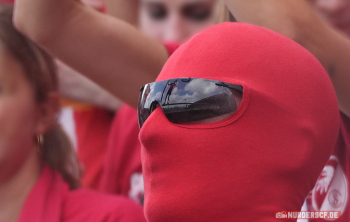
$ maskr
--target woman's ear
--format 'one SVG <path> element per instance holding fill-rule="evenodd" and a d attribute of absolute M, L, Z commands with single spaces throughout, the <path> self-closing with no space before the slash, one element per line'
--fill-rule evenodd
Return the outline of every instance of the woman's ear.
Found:
<path fill-rule="evenodd" d="M 59 96 L 57 92 L 50 92 L 47 101 L 38 105 L 37 112 L 37 119 L 36 128 L 35 130 L 37 135 L 41 135 L 48 131 L 52 126 L 55 122 L 57 117 L 57 114 L 60 108 Z"/>

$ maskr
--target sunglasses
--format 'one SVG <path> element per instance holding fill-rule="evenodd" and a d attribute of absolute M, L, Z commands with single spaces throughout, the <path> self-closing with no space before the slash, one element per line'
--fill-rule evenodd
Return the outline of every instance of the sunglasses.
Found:
<path fill-rule="evenodd" d="M 166 117 L 169 121 L 176 124 L 187 123 L 191 123 L 229 114 L 235 112 L 238 108 L 236 103 L 234 91 L 241 93 L 243 92 L 243 86 L 213 80 L 197 78 L 176 78 L 147 84 L 140 89 L 140 92 L 138 108 L 138 119 L 140 128 L 155 109 L 160 106 Z"/>
<path fill-rule="evenodd" d="M 210 18 L 212 13 L 212 9 L 213 7 L 211 4 L 198 2 L 193 2 L 195 3 L 186 3 L 180 7 L 181 14 L 184 18 L 190 21 L 198 22 L 202 22 Z M 167 8 L 164 4 L 156 2 L 151 2 L 147 4 L 148 12 L 149 16 L 154 20 L 164 20 L 169 16 L 169 12 Z"/>

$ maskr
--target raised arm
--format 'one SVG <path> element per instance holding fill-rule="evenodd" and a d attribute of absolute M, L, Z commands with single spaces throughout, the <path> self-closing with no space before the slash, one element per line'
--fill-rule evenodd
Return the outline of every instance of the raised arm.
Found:
<path fill-rule="evenodd" d="M 112 111 L 116 111 L 122 104 L 120 100 L 115 97 L 92 81 L 81 74 L 77 72 L 63 63 L 57 60 L 56 63 L 58 67 L 59 84 L 60 88 L 59 90 L 61 96 L 81 102 L 86 103 Z"/>
<path fill-rule="evenodd" d="M 139 7 L 138 9 L 139 4 L 139 0 L 105 0 L 106 8 L 108 14 L 127 22 L 132 25 L 136 27 L 138 26 L 138 13 Z"/>
<path fill-rule="evenodd" d="M 89 78 L 125 102 L 136 107 L 140 87 L 146 83 L 154 81 L 168 57 L 165 48 L 160 44 L 142 34 L 130 25 L 122 21 L 107 15 L 102 14 L 76 0 L 17 0 L 15 7 L 15 16 L 14 21 L 17 28 L 34 41 L 43 47 L 52 54 L 64 62 Z"/>
<path fill-rule="evenodd" d="M 340 110 L 350 117 L 350 40 L 320 20 L 313 12 L 311 8 L 305 0 L 225 0 L 228 7 L 238 21 L 251 23 L 257 25 L 271 29 L 291 38 L 303 46 L 316 56 L 328 72 L 337 94 Z"/>

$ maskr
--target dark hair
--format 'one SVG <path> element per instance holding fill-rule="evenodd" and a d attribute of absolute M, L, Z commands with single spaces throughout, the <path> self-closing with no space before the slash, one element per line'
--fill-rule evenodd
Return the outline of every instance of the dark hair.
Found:
<path fill-rule="evenodd" d="M 55 64 L 51 56 L 23 35 L 16 30 L 13 24 L 13 6 L 4 3 L 0 3 L 0 39 L 7 51 L 15 57 L 21 64 L 27 78 L 33 87 L 35 94 L 37 103 L 39 104 L 47 102 L 50 92 L 58 92 L 58 78 Z M 71 189 L 79 187 L 80 183 L 79 181 L 81 173 L 80 166 L 77 160 L 75 153 L 67 136 L 58 124 L 56 123 L 43 135 L 42 154 L 42 161 L 61 174 L 64 180 L 69 184 Z"/>

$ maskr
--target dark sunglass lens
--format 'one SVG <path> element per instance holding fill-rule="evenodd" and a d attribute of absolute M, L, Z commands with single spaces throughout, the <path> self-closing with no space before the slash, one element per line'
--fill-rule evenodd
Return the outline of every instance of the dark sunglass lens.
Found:
<path fill-rule="evenodd" d="M 140 129 L 144 123 L 153 111 L 158 107 L 162 97 L 162 93 L 163 93 L 166 87 L 168 81 L 162 81 L 160 82 L 147 84 L 142 90 L 139 97 L 138 113 L 139 127 L 140 125 Z"/>
<path fill-rule="evenodd" d="M 237 110 L 236 99 L 241 100 L 242 93 L 240 91 L 240 87 L 237 85 L 238 91 L 231 89 L 234 84 L 219 83 L 218 81 L 203 79 L 172 79 L 154 83 L 147 84 L 143 89 L 140 96 L 138 110 L 139 124 L 140 128 L 153 111 L 160 105 L 165 115 L 170 122 L 177 124 L 185 123 L 202 122 L 202 123 L 215 122 L 222 120 L 228 117 Z"/>
<path fill-rule="evenodd" d="M 193 21 L 200 22 L 204 21 L 210 18 L 212 10 L 212 6 L 208 4 L 200 3 L 189 3 L 185 5 L 184 5 L 182 9 L 182 13 L 184 17 L 188 19 Z"/>
<path fill-rule="evenodd" d="M 138 117 L 139 127 L 141 128 L 143 124 L 146 120 L 148 117 L 150 113 L 149 111 L 149 107 L 147 104 L 147 100 L 151 90 L 150 84 L 147 84 L 147 85 L 141 88 L 142 89 L 139 96 L 138 109 Z"/>
<path fill-rule="evenodd" d="M 167 9 L 166 8 L 163 4 L 159 3 L 149 3 L 147 6 L 148 13 L 149 17 L 153 19 L 154 20 L 161 20 L 165 19 L 168 15 Z"/>
<path fill-rule="evenodd" d="M 189 83 L 179 82 L 169 95 L 166 101 L 162 106 L 163 111 L 169 120 L 174 123 L 190 123 L 222 116 L 233 113 L 237 108 L 233 92 L 230 88 L 215 85 L 216 82 L 211 80 L 197 79 L 192 79 Z M 167 94 L 169 94 L 169 90 Z"/>
<path fill-rule="evenodd" d="M 184 106 L 175 105 L 173 108 L 173 112 L 167 112 L 166 114 L 169 120 L 174 123 L 187 123 L 196 122 L 222 116 L 233 113 L 237 108 L 234 98 L 229 95 L 224 94 L 218 95 L 214 98 L 215 97 L 209 98 L 205 98 L 202 100 L 187 106 L 184 109 Z"/>

